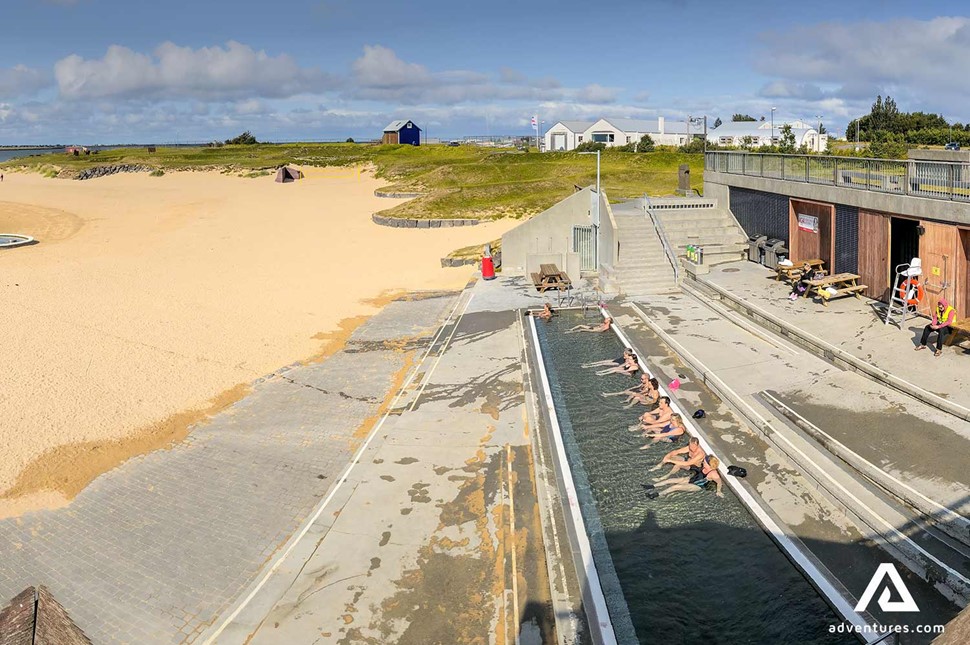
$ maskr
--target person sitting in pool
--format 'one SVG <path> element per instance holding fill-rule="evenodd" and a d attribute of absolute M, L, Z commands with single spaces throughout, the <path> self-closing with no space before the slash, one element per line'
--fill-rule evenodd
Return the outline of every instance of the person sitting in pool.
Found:
<path fill-rule="evenodd" d="M 651 377 L 645 370 L 640 377 L 640 382 L 635 386 L 622 391 L 600 394 L 604 397 L 607 397 L 624 395 L 628 397 L 634 394 L 642 393 L 648 386 L 647 384 Z"/>
<path fill-rule="evenodd" d="M 583 324 L 577 325 L 563 333 L 588 332 L 594 332 L 596 333 L 608 331 L 611 327 L 613 318 L 607 317 L 603 322 L 597 325 L 591 325 Z"/>
<path fill-rule="evenodd" d="M 701 461 L 700 465 L 691 467 L 691 475 L 687 477 L 674 478 L 661 481 L 656 484 L 646 484 L 642 485 L 647 489 L 647 495 L 652 499 L 679 491 L 688 492 L 694 492 L 708 488 L 708 484 L 715 484 L 717 497 L 723 497 L 722 486 L 722 481 L 717 469 L 719 465 L 719 459 L 713 455 L 709 455 Z M 667 487 L 660 492 L 655 489 L 662 486 Z"/>
<path fill-rule="evenodd" d="M 634 375 L 640 368 L 638 358 L 635 354 L 631 354 L 625 358 L 623 364 L 597 371 L 596 375 L 604 375 L 614 373 Z"/>
<path fill-rule="evenodd" d="M 609 359 L 581 364 L 581 368 L 601 367 L 605 367 L 609 366 L 614 367 L 622 365 L 625 363 L 628 357 L 633 355 L 633 350 L 629 348 L 625 348 L 621 357 L 614 359 Z"/>
<path fill-rule="evenodd" d="M 668 474 L 658 480 L 659 481 L 666 480 L 678 471 L 684 470 L 688 470 L 692 467 L 700 465 L 706 455 L 697 437 L 691 437 L 686 447 L 676 449 L 668 452 L 658 464 L 651 469 L 652 472 L 662 469 L 666 464 L 672 464 L 672 469 Z"/>
<path fill-rule="evenodd" d="M 547 301 L 544 305 L 543 310 L 539 312 L 532 312 L 533 316 L 547 321 L 551 319 L 555 313 L 550 304 Z"/>
<path fill-rule="evenodd" d="M 674 411 L 669 406 L 670 401 L 669 397 L 664 396 L 659 398 L 657 407 L 653 410 L 645 412 L 641 417 L 641 422 L 628 428 L 632 431 L 651 432 L 661 429 L 669 423 Z"/>
<path fill-rule="evenodd" d="M 656 378 L 652 378 L 647 374 L 643 374 L 640 381 L 645 385 L 638 390 L 633 392 L 628 396 L 627 403 L 623 408 L 627 409 L 635 405 L 652 406 L 658 403 L 660 397 L 659 388 L 659 384 Z"/>
<path fill-rule="evenodd" d="M 681 415 L 672 413 L 669 423 L 659 430 L 654 432 L 644 433 L 644 438 L 653 440 L 640 448 L 642 451 L 659 442 L 677 443 L 686 433 L 686 428 L 683 423 Z"/>

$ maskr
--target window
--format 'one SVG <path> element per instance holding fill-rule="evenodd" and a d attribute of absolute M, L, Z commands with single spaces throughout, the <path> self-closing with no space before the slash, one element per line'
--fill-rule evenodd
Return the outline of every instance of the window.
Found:
<path fill-rule="evenodd" d="M 413 124 L 410 122 L 409 121 L 406 125 L 406 127 L 410 129 L 410 127 L 411 129 Z"/>
<path fill-rule="evenodd" d="M 607 133 L 603 132 L 597 133 L 594 132 L 592 135 L 592 140 L 595 142 L 609 143 L 613 143 L 615 139 L 614 133 Z"/>
<path fill-rule="evenodd" d="M 578 135 L 577 139 L 579 143 L 583 142 L 583 135 Z"/>
<path fill-rule="evenodd" d="M 631 141 L 631 136 L 626 136 L 626 143 L 628 143 L 628 145 Z"/>

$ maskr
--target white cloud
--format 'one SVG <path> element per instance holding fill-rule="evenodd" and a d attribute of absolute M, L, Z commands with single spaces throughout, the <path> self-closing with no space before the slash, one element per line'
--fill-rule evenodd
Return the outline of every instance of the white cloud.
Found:
<path fill-rule="evenodd" d="M 0 100 L 34 93 L 50 84 L 50 75 L 46 72 L 21 65 L 17 65 L 11 68 L 0 68 Z"/>
<path fill-rule="evenodd" d="M 575 95 L 577 100 L 587 103 L 604 104 L 616 102 L 617 96 L 617 90 L 613 88 L 608 88 L 595 83 L 586 86 L 578 90 Z"/>
<path fill-rule="evenodd" d="M 352 71 L 358 84 L 366 88 L 387 89 L 396 89 L 410 86 L 431 84 L 431 74 L 424 66 L 414 63 L 408 63 L 400 59 L 391 49 L 378 45 L 365 45 L 363 55 L 352 63 Z"/>
<path fill-rule="evenodd" d="M 68 98 L 130 97 L 176 99 L 183 98 L 220 99 L 262 97 L 289 97 L 306 92 L 319 91 L 335 84 L 334 78 L 316 69 L 300 67 L 289 55 L 272 56 L 232 40 L 224 47 L 205 47 L 197 49 L 182 47 L 170 42 L 163 43 L 149 56 L 118 45 L 111 45 L 103 58 L 87 60 L 75 54 L 58 61 L 53 68 L 61 95 Z"/>
<path fill-rule="evenodd" d="M 757 70 L 778 80 L 762 90 L 763 95 L 822 101 L 837 98 L 866 109 L 877 93 L 894 95 L 903 110 L 921 109 L 968 116 L 970 109 L 966 104 L 966 83 L 962 81 L 970 64 L 970 17 L 938 17 L 928 20 L 900 19 L 882 22 L 840 23 L 823 23 L 767 34 L 763 40 L 764 48 L 756 63 Z"/>

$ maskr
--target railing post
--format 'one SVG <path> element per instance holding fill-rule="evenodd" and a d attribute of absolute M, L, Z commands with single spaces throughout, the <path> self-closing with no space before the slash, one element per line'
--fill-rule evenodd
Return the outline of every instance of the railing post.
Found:
<path fill-rule="evenodd" d="M 953 200 L 955 196 L 955 171 L 954 173 L 955 164 L 948 164 L 949 172 L 948 171 L 949 178 L 949 199 Z"/>
<path fill-rule="evenodd" d="M 786 158 L 785 156 L 781 156 L 781 179 L 785 181 L 786 175 Z"/>
<path fill-rule="evenodd" d="M 871 168 L 872 160 L 866 160 L 866 190 L 871 190 Z"/>
<path fill-rule="evenodd" d="M 838 158 L 833 158 L 833 180 L 832 185 L 837 187 L 838 183 Z"/>
<path fill-rule="evenodd" d="M 908 161 L 905 167 L 904 180 L 905 178 L 904 194 L 909 195 L 911 191 L 911 185 L 910 181 L 911 173 L 911 168 L 914 162 Z"/>
<path fill-rule="evenodd" d="M 763 178 L 764 176 L 764 154 L 759 154 L 759 176 Z"/>
<path fill-rule="evenodd" d="M 806 156 L 805 159 L 805 183 L 809 183 L 810 171 L 810 161 L 811 161 L 810 157 Z"/>

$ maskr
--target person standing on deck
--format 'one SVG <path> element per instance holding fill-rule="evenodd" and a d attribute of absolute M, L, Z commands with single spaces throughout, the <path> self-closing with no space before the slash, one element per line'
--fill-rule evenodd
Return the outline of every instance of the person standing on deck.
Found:
<path fill-rule="evenodd" d="M 956 321 L 956 314 L 954 308 L 950 306 L 947 300 L 941 297 L 938 302 L 937 306 L 933 311 L 933 317 L 932 322 L 924 327 L 920 343 L 914 350 L 918 351 L 926 348 L 930 335 L 933 331 L 937 332 L 935 356 L 939 357 L 942 353 L 943 344 L 946 338 L 952 330 L 951 325 Z"/>

